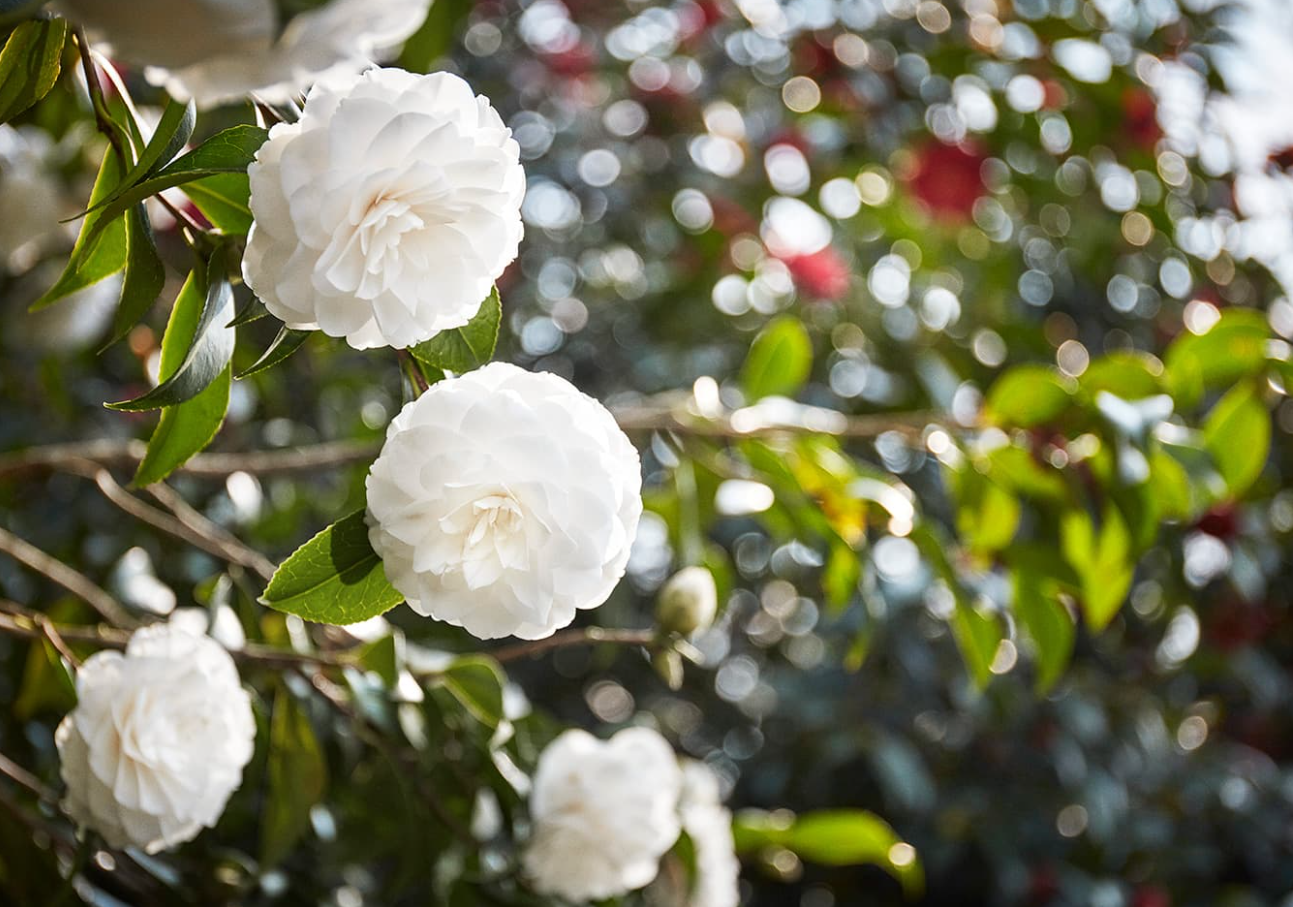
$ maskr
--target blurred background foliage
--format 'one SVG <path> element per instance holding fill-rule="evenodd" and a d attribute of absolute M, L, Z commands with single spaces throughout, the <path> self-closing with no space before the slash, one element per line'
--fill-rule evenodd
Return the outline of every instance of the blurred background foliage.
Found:
<path fill-rule="evenodd" d="M 1279 281 L 1293 263 L 1287 139 L 1279 134 L 1280 40 L 1293 49 L 1288 10 L 1192 0 L 688 0 L 673 2 L 439 0 L 400 64 L 459 71 L 500 110 L 520 145 L 529 180 L 522 258 L 503 278 L 500 358 L 564 375 L 614 409 L 642 449 L 648 506 L 626 580 L 608 605 L 580 620 L 618 629 L 648 626 L 654 592 L 678 566 L 704 562 L 718 577 L 723 610 L 673 691 L 636 649 L 581 647 L 509 662 L 510 687 L 486 664 L 466 664 L 453 684 L 412 681 L 474 641 L 400 609 L 355 631 L 369 648 L 340 684 L 244 665 L 258 696 L 258 754 L 220 827 L 170 856 L 90 865 L 97 886 L 128 903 L 338 904 L 527 903 L 520 891 L 485 881 L 507 865 L 507 840 L 463 847 L 463 831 L 494 808 L 511 818 L 523 803 L 514 776 L 564 724 L 608 729 L 649 715 L 680 749 L 717 770 L 736 809 L 868 809 L 896 832 L 848 817 L 795 843 L 781 812 L 742 815 L 748 904 L 817 907 L 860 904 L 1288 907 L 1293 886 L 1293 642 L 1289 573 L 1292 308 Z M 100 355 L 119 289 L 112 278 L 33 316 L 24 311 L 57 277 L 100 156 L 92 119 L 71 76 L 0 135 L 0 496 L 2 528 L 79 569 L 138 612 L 206 607 L 226 634 L 272 645 L 305 645 L 303 626 L 256 605 L 261 579 L 125 516 L 81 470 L 42 467 L 31 447 L 145 436 L 152 417 L 102 409 L 147 389 L 168 304 Z M 214 454 L 375 443 L 408 394 L 393 354 L 360 354 L 318 335 L 281 366 L 236 383 Z M 274 561 L 362 502 L 364 456 L 301 472 L 217 467 L 177 474 L 170 483 L 194 508 Z M 0 638 L 1 751 L 54 785 L 52 731 L 70 699 L 57 654 L 44 645 Z M 48 903 L 52 830 L 32 832 L 0 812 L 0 884 L 10 903 Z M 0 556 L 0 595 L 72 624 L 96 615 L 11 557 Z M 190 255 L 163 209 L 153 210 L 173 300 Z M 277 331 L 270 318 L 241 327 L 235 369 L 252 365 Z M 199 119 L 199 137 L 254 115 L 235 106 Z M 127 71 L 137 102 L 161 101 Z M 875 850 L 853 866 L 848 846 Z"/>

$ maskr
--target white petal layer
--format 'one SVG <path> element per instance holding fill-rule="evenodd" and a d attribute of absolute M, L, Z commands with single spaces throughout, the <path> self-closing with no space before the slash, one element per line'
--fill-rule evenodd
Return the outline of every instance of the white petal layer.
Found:
<path fill-rule="evenodd" d="M 605 743 L 580 730 L 567 731 L 554 740 L 540 757 L 530 800 L 533 834 L 523 857 L 523 867 L 535 891 L 581 902 L 617 896 L 649 884 L 657 875 L 660 860 L 682 833 L 678 809 L 683 777 L 672 749 L 658 733 L 647 728 L 628 728 Z"/>
<path fill-rule="evenodd" d="M 191 839 L 203 828 L 216 824 L 254 749 L 255 724 L 249 699 L 228 653 L 214 641 L 170 625 L 158 625 L 135 632 L 125 653 L 100 652 L 86 661 L 77 677 L 78 706 L 59 726 L 55 736 L 67 790 L 64 807 L 77 823 L 96 829 L 112 847 L 138 846 L 152 853 Z"/>
<path fill-rule="evenodd" d="M 420 77 L 397 69 L 376 69 L 354 78 L 314 86 L 299 123 L 275 125 L 249 171 L 254 222 L 243 263 L 244 278 L 274 315 L 294 329 L 320 329 L 361 349 L 382 346 L 404 348 L 469 322 L 506 266 L 515 259 L 523 230 L 519 211 L 526 184 L 517 144 L 488 100 L 474 95 L 465 81 L 445 72 Z"/>
<path fill-rule="evenodd" d="M 623 575 L 642 510 L 640 464 L 636 451 L 605 408 L 554 374 L 528 372 L 506 363 L 493 363 L 463 376 L 440 382 L 404 408 L 388 429 L 385 444 L 367 479 L 369 539 L 383 560 L 386 576 L 417 612 L 462 627 L 482 640 L 511 635 L 529 639 L 543 638 L 572 622 L 577 610 L 601 606 Z"/>

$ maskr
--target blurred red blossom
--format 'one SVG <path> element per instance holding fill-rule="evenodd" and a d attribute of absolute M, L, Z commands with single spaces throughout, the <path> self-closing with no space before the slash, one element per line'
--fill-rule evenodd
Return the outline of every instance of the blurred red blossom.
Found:
<path fill-rule="evenodd" d="M 909 191 L 927 207 L 939 220 L 958 222 L 969 220 L 975 203 L 986 191 L 980 171 L 986 157 L 979 148 L 971 144 L 949 145 L 939 142 L 930 142 L 916 151 L 914 164 L 906 179 Z"/>
<path fill-rule="evenodd" d="M 789 256 L 782 259 L 797 287 L 806 294 L 824 300 L 837 300 L 846 295 L 850 285 L 850 270 L 842 256 L 830 245 L 818 251 L 808 254 Z"/>

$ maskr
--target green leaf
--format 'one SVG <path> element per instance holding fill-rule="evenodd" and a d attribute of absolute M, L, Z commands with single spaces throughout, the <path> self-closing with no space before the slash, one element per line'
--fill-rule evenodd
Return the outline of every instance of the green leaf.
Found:
<path fill-rule="evenodd" d="M 192 135 L 196 122 L 196 110 L 193 100 L 182 104 L 170 99 L 151 139 L 140 155 L 134 166 L 112 194 L 97 204 L 101 206 L 110 204 L 148 175 L 165 165 L 181 151 Z"/>
<path fill-rule="evenodd" d="M 228 368 L 233 355 L 236 332 L 227 326 L 233 315 L 233 294 L 226 270 L 224 249 L 216 250 L 207 266 L 206 280 L 200 282 L 191 274 L 176 305 L 178 310 L 181 300 L 190 308 L 199 308 L 199 314 L 190 331 L 188 319 L 180 323 L 184 329 L 173 333 L 169 325 L 163 340 L 161 381 L 155 388 L 135 399 L 109 404 L 108 408 L 120 411 L 142 411 L 176 405 L 197 396 Z M 165 366 L 178 359 L 172 370 Z M 194 301 L 201 297 L 200 308 Z"/>
<path fill-rule="evenodd" d="M 133 480 L 135 486 L 149 485 L 164 478 L 209 444 L 223 422 L 228 404 L 231 382 L 231 370 L 227 362 L 210 383 L 196 395 L 182 402 L 163 407 L 161 418 L 149 442 L 146 454 Z M 191 273 L 176 300 L 163 338 L 159 376 L 163 385 L 170 381 L 183 365 L 205 312 L 204 297 L 197 274 Z"/>
<path fill-rule="evenodd" d="M 402 664 L 401 647 L 395 631 L 372 642 L 360 649 L 357 658 L 358 663 L 366 670 L 377 674 L 388 688 L 394 688 L 398 683 Z"/>
<path fill-rule="evenodd" d="M 793 396 L 802 386 L 811 372 L 813 353 L 811 340 L 806 329 L 797 317 L 783 316 L 770 323 L 755 337 L 742 368 L 740 379 L 747 398 L 752 402 L 767 396 Z"/>
<path fill-rule="evenodd" d="M 115 314 L 111 336 L 104 349 L 125 337 L 155 303 L 165 284 L 165 268 L 157 250 L 145 206 L 141 204 L 131 208 L 126 217 L 127 264 L 119 305 Z"/>
<path fill-rule="evenodd" d="M 914 850 L 901 839 L 889 824 L 871 812 L 857 809 L 835 809 L 807 813 L 791 820 L 781 811 L 770 813 L 759 810 L 743 810 L 734 817 L 733 833 L 736 850 L 739 854 L 750 854 L 771 846 L 790 850 L 806 860 L 828 866 L 875 865 L 889 873 L 902 884 L 909 897 L 918 896 L 923 888 L 923 872 Z"/>
<path fill-rule="evenodd" d="M 245 172 L 216 174 L 199 179 L 184 185 L 182 190 L 212 225 L 226 235 L 245 235 L 250 230 L 253 220 L 250 204 L 250 189 L 248 176 Z"/>
<path fill-rule="evenodd" d="M 1102 391 L 1110 393 L 1124 400 L 1133 401 L 1163 393 L 1163 364 L 1149 354 L 1138 352 L 1120 351 L 1093 360 L 1079 379 L 1079 387 L 1092 398 Z"/>
<path fill-rule="evenodd" d="M 245 173 L 268 134 L 265 130 L 250 125 L 238 125 L 216 134 L 192 151 L 184 155 L 151 176 L 110 199 L 96 203 L 88 209 L 87 216 L 102 211 L 102 222 L 110 222 L 132 206 L 166 190 L 218 174 Z"/>
<path fill-rule="evenodd" d="M 974 553 L 989 554 L 1006 548 L 1013 540 L 1019 525 L 1022 510 L 1019 498 L 981 473 L 970 464 L 960 470 L 950 473 L 957 503 L 956 514 L 957 531 Z"/>
<path fill-rule="evenodd" d="M 39 310 L 75 292 L 100 281 L 122 270 L 127 263 L 126 223 L 119 221 L 105 222 L 101 213 L 96 212 L 85 217 L 67 266 L 56 283 L 30 307 L 31 311 Z M 110 146 L 107 150 L 91 194 L 92 203 L 113 191 L 124 173 L 124 168 L 117 154 Z"/>
<path fill-rule="evenodd" d="M 1065 411 L 1071 400 L 1071 379 L 1067 379 L 1054 369 L 1036 365 L 1021 365 L 1008 370 L 992 386 L 987 396 L 985 410 L 988 419 L 998 425 L 1020 428 L 1029 428 L 1052 421 Z"/>
<path fill-rule="evenodd" d="M 360 510 L 340 520 L 321 532 L 291 555 L 276 571 L 260 600 L 262 604 L 283 612 L 297 615 L 307 620 L 341 625 L 359 622 L 386 612 L 403 600 L 403 596 L 391 586 L 385 575 L 381 560 L 369 543 L 364 511 Z"/>
<path fill-rule="evenodd" d="M 409 352 L 420 362 L 441 369 L 458 373 L 464 373 L 487 363 L 493 355 L 498 336 L 501 319 L 501 303 L 497 288 L 493 288 L 469 323 L 461 327 L 444 331 L 424 342 L 410 348 Z"/>
<path fill-rule="evenodd" d="M 303 344 L 313 332 L 297 330 L 283 327 L 261 357 L 251 366 L 237 375 L 237 379 L 243 379 L 269 369 L 285 360 Z"/>
<path fill-rule="evenodd" d="M 914 527 L 910 537 L 937 574 L 953 593 L 955 608 L 949 621 L 953 634 L 971 677 L 981 690 L 991 678 L 991 667 L 1003 637 L 1003 632 L 999 621 L 992 615 L 983 613 L 975 607 L 954 568 L 948 553 L 951 546 L 925 522 Z"/>
<path fill-rule="evenodd" d="M 1263 313 L 1252 309 L 1230 308 L 1222 312 L 1219 320 L 1204 334 L 1183 333 L 1170 346 L 1165 357 L 1166 375 L 1169 391 L 1181 407 L 1194 406 L 1206 390 L 1232 385 L 1261 371 L 1266 363 L 1266 347 L 1272 333 Z"/>
<path fill-rule="evenodd" d="M 15 717 L 24 722 L 42 713 L 65 714 L 76 705 L 77 699 L 75 684 L 60 655 L 49 640 L 43 638 L 32 642 L 28 652 L 19 693 L 12 706 Z"/>
<path fill-rule="evenodd" d="M 260 862 L 264 868 L 272 867 L 286 857 L 309 826 L 311 808 L 322 799 L 328 780 L 327 763 L 308 718 L 284 688 L 276 694 L 270 731 L 267 776 L 268 787 L 261 828 Z"/>
<path fill-rule="evenodd" d="M 0 53 L 0 123 L 6 123 L 44 97 L 56 83 L 60 73 L 62 56 L 68 28 L 63 18 L 33 20 L 21 24 L 10 33 Z"/>
<path fill-rule="evenodd" d="M 1014 576 L 1014 612 L 1033 647 L 1037 668 L 1036 689 L 1042 696 L 1051 689 L 1067 667 L 1073 651 L 1076 629 L 1072 617 L 1060 598 L 1060 592 L 1070 577 L 1070 571 L 1053 550 L 1041 546 L 1029 545 L 1013 549 L 1010 554 Z"/>
<path fill-rule="evenodd" d="M 252 297 L 243 308 L 227 326 L 231 328 L 249 324 L 268 316 L 269 312 L 258 298 Z"/>
<path fill-rule="evenodd" d="M 424 22 L 406 42 L 399 60 L 400 67 L 411 72 L 424 73 L 431 71 L 432 65 L 451 50 L 460 27 L 473 8 L 473 0 L 437 0 L 432 5 Z"/>
<path fill-rule="evenodd" d="M 441 677 L 441 683 L 476 720 L 491 728 L 496 727 L 503 719 L 503 689 L 505 678 L 497 662 L 491 658 L 481 655 L 471 655 L 458 658 L 446 669 Z"/>
<path fill-rule="evenodd" d="M 1206 448 L 1211 455 L 1232 496 L 1241 496 L 1260 476 L 1269 455 L 1271 439 L 1271 418 L 1256 386 L 1243 385 L 1232 389 L 1217 403 L 1209 414 L 1203 427 Z"/>
<path fill-rule="evenodd" d="M 1125 600 L 1134 576 L 1132 538 L 1125 520 L 1115 506 L 1105 506 L 1099 528 L 1086 510 L 1075 509 L 1067 511 L 1061 518 L 1060 532 L 1061 548 L 1064 556 L 1079 578 L 1083 608 L 1088 622 L 1094 631 L 1102 630 L 1113 618 Z"/>

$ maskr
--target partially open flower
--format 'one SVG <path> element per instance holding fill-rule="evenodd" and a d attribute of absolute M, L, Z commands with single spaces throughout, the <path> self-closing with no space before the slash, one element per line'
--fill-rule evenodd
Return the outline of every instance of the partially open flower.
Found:
<path fill-rule="evenodd" d="M 657 621 L 662 629 L 685 635 L 710 627 L 717 613 L 717 590 L 713 575 L 707 568 L 689 565 L 672 576 L 662 588 L 657 598 L 656 611 Z"/>
<path fill-rule="evenodd" d="M 623 574 L 642 510 L 640 466 L 636 451 L 605 408 L 554 374 L 527 372 L 510 364 L 496 363 L 437 384 L 405 407 L 388 428 L 386 442 L 367 480 L 369 539 L 383 561 L 387 577 L 418 613 L 458 625 L 482 640 L 512 635 L 528 639 L 544 638 L 572 621 L 577 610 L 601 606 Z"/>
<path fill-rule="evenodd" d="M 673 846 L 682 831 L 678 808 L 683 776 L 671 747 L 656 731 L 641 727 L 622 730 L 605 743 L 580 730 L 566 731 L 541 753 L 529 804 L 534 832 L 523 857 L 524 870 L 535 890 L 577 902 L 610 898 L 647 885 L 658 875 L 660 858 Z"/>
<path fill-rule="evenodd" d="M 216 641 L 170 625 L 158 625 L 135 632 L 125 653 L 99 652 L 86 661 L 77 677 L 78 706 L 60 724 L 55 737 L 67 790 L 64 806 L 74 820 L 99 832 L 111 847 L 138 846 L 151 853 L 182 843 L 217 822 L 253 753 L 255 725 L 249 698 L 228 653 Z"/>
<path fill-rule="evenodd" d="M 469 322 L 497 279 L 516 256 L 523 229 L 519 210 L 526 186 L 517 144 L 486 98 L 475 96 L 465 80 L 445 72 L 420 77 L 398 69 L 375 69 L 355 78 L 315 86 L 297 123 L 276 125 L 249 170 L 254 221 L 243 262 L 243 277 L 272 313 L 294 329 L 320 329 L 358 349 L 385 346 L 404 348 Z"/>
<path fill-rule="evenodd" d="M 91 29 L 117 59 L 145 68 L 147 78 L 177 98 L 193 98 L 202 106 L 239 99 L 251 92 L 270 102 L 285 102 L 319 80 L 358 71 L 390 56 L 425 20 L 431 0 L 330 0 L 282 22 L 273 0 L 59 0 L 70 17 Z"/>

